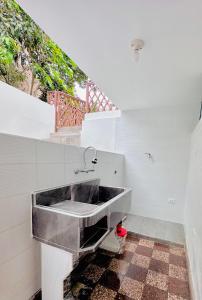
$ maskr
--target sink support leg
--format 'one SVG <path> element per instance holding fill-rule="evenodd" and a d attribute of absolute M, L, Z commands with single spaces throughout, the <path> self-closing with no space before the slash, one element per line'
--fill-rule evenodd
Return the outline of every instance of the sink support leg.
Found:
<path fill-rule="evenodd" d="M 72 254 L 61 249 L 56 248 L 45 244 L 41 244 L 41 269 L 42 291 L 42 300 L 63 300 L 63 280 L 71 273 L 73 266 L 73 256 Z"/>

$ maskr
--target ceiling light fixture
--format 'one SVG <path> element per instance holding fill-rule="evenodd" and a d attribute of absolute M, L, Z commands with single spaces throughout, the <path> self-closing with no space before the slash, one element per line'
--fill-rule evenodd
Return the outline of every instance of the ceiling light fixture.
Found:
<path fill-rule="evenodd" d="M 132 40 L 131 44 L 131 48 L 133 52 L 133 56 L 136 62 L 140 61 L 139 60 L 140 55 L 142 48 L 143 50 L 144 45 L 144 41 L 140 39 L 135 39 L 133 40 Z"/>

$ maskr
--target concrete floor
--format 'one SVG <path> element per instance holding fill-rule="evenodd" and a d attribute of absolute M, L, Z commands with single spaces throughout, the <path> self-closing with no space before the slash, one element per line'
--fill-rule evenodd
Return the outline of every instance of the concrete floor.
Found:
<path fill-rule="evenodd" d="M 127 219 L 124 224 L 128 231 L 129 231 L 154 238 L 162 240 L 169 241 L 175 243 L 184 244 L 185 242 L 184 229 L 182 224 L 174 223 L 166 221 L 160 220 L 134 215 L 129 214 Z"/>

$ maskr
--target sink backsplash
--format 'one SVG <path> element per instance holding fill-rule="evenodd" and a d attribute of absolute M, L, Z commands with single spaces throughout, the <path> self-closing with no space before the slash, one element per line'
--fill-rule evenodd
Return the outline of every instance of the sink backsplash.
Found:
<path fill-rule="evenodd" d="M 91 181 L 75 184 L 71 185 L 71 200 L 74 201 L 87 203 L 92 204 L 97 203 L 99 200 L 99 191 L 100 179 L 96 179 Z"/>
<path fill-rule="evenodd" d="M 91 203 L 91 204 L 95 203 L 99 201 L 99 191 L 100 179 L 93 179 L 95 180 L 90 180 L 85 182 L 72 184 L 70 185 L 64 186 L 57 188 L 40 192 L 36 193 L 35 198 L 35 204 L 38 205 L 47 206 L 51 206 L 59 202 L 66 201 L 64 200 L 69 200 L 79 202 Z"/>
<path fill-rule="evenodd" d="M 105 186 L 100 186 L 100 179 L 93 179 L 85 182 L 77 183 L 48 190 L 37 192 L 33 198 L 33 204 L 45 206 L 52 206 L 60 202 L 67 200 L 91 204 L 97 204 L 105 202 L 116 196 L 125 190 L 121 188 L 108 187 L 107 190 Z"/>

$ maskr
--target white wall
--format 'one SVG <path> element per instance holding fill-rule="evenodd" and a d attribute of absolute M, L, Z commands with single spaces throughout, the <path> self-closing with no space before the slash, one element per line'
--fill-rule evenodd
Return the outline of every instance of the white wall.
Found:
<path fill-rule="evenodd" d="M 81 141 L 81 145 L 85 147 L 90 145 L 94 145 L 98 149 L 106 151 L 115 151 L 116 139 L 116 128 L 117 120 L 121 117 L 121 113 L 118 109 L 118 111 L 89 113 L 85 115 L 85 119 L 82 124 Z"/>
<path fill-rule="evenodd" d="M 68 146 L 47 142 L 10 135 L 0 134 L 0 300 L 28 300 L 40 287 L 40 254 L 39 243 L 31 238 L 31 222 L 30 218 L 31 198 L 31 192 L 36 190 L 43 189 L 89 178 L 100 177 L 103 184 L 116 185 L 120 186 L 123 182 L 123 156 L 111 153 L 103 152 L 98 151 L 98 164 L 94 173 L 74 175 L 74 169 L 82 167 L 82 149 L 74 146 Z M 114 174 L 115 168 L 119 173 Z"/>
<path fill-rule="evenodd" d="M 107 121 L 103 119 L 96 120 L 86 119 L 84 123 L 83 134 L 83 140 L 91 141 L 91 144 L 98 148 L 112 150 L 111 143 L 115 140 L 113 150 L 119 153 L 123 153 L 125 157 L 125 184 L 133 188 L 133 198 L 131 212 L 133 214 L 154 218 L 176 222 L 183 223 L 183 214 L 185 194 L 186 176 L 187 176 L 191 134 L 198 116 L 197 108 L 191 107 L 172 106 L 174 107 L 135 110 L 122 112 L 121 118 L 112 118 Z M 154 158 L 154 162 L 148 159 L 144 152 L 150 152 Z M 175 205 L 167 203 L 169 198 L 175 198 Z"/>
<path fill-rule="evenodd" d="M 0 132 L 34 138 L 44 139 L 49 138 L 50 133 L 54 131 L 54 124 L 55 118 L 54 107 L 35 98 L 19 90 L 0 81 L 0 101 L 1 105 L 0 112 Z"/>
<path fill-rule="evenodd" d="M 186 182 L 190 145 L 190 140 L 191 132 L 194 126 L 193 116 L 196 115 L 196 121 L 198 116 L 191 108 L 175 107 L 170 107 L 166 108 L 158 108 L 138 110 L 123 112 L 122 117 L 117 125 L 116 136 L 116 150 L 125 155 L 126 168 L 125 183 L 133 188 L 133 197 L 131 213 L 159 219 L 183 223 L 183 214 Z M 152 154 L 154 162 L 150 161 L 144 153 L 148 152 Z M 168 203 L 168 198 L 174 198 L 176 202 L 174 206 Z"/>
<path fill-rule="evenodd" d="M 191 148 L 191 157 L 190 161 L 189 172 L 186 195 L 185 216 L 185 227 L 186 239 L 191 270 L 192 280 L 192 284 L 194 291 L 194 296 L 196 297 L 192 298 L 197 300 L 202 299 L 202 220 L 202 156 L 202 121 L 200 121 L 193 133 L 192 137 Z"/>

